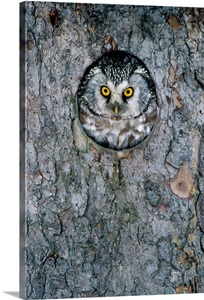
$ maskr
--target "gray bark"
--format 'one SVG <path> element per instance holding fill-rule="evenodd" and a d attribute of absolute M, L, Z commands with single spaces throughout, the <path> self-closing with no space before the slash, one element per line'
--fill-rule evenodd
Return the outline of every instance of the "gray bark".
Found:
<path fill-rule="evenodd" d="M 204 28 L 204 9 L 191 8 L 152 7 L 125 5 L 105 5 L 27 2 L 25 6 L 26 25 L 25 30 L 25 87 L 25 145 L 25 178 L 23 169 L 21 174 L 25 181 L 25 200 L 22 191 L 21 210 L 22 223 L 25 215 L 25 237 L 22 229 L 21 253 L 26 249 L 26 255 L 21 257 L 22 271 L 21 297 L 33 299 L 159 294 L 184 293 L 204 293 L 204 90 L 204 44 L 203 40 Z M 75 108 L 75 95 L 83 73 L 87 67 L 105 51 L 116 48 L 116 42 L 118 49 L 134 54 L 144 61 L 150 71 L 156 85 L 160 108 L 160 116 L 157 126 L 149 139 L 131 151 L 118 153 L 98 147 L 90 141 L 80 129 Z M 22 132 L 22 144 L 24 136 Z"/>

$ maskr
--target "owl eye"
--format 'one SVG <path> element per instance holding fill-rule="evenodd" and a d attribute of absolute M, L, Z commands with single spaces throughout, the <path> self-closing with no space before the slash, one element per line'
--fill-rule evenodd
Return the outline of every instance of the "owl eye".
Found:
<path fill-rule="evenodd" d="M 134 91 L 132 87 L 129 87 L 125 89 L 123 93 L 123 94 L 125 98 L 129 98 L 133 95 Z"/>
<path fill-rule="evenodd" d="M 105 97 L 109 97 L 111 92 L 109 88 L 106 86 L 102 86 L 101 89 L 101 94 Z"/>

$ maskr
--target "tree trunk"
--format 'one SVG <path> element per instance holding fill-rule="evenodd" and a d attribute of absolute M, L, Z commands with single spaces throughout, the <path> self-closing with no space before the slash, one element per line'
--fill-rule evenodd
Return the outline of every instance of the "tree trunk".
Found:
<path fill-rule="evenodd" d="M 25 101 L 21 90 L 22 120 L 21 125 L 22 158 L 21 163 L 21 219 L 22 223 L 21 246 L 21 296 L 32 299 L 47 298 L 60 298 L 185 293 L 204 293 L 204 95 L 204 41 L 204 9 L 190 8 L 156 7 L 125 5 L 106 5 L 27 2 L 21 5 L 23 21 L 23 9 L 25 14 L 25 28 L 22 27 L 21 46 L 25 45 L 25 73 L 21 78 L 21 85 L 25 84 Z M 82 131 L 77 118 L 75 94 L 85 69 L 105 51 L 110 51 L 118 48 L 138 56 L 147 66 L 155 83 L 160 106 L 160 115 L 157 126 L 149 139 L 131 151 L 117 153 L 97 146 L 88 139 Z"/>

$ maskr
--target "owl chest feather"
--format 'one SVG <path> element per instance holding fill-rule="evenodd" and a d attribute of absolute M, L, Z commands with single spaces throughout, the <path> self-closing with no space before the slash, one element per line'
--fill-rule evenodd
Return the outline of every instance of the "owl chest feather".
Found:
<path fill-rule="evenodd" d="M 129 147 L 133 147 L 144 139 L 144 137 L 148 135 L 151 129 L 152 125 L 147 123 L 147 121 L 144 125 L 144 121 L 146 121 L 143 116 L 137 119 L 121 119 L 105 118 L 98 116 L 92 116 L 84 114 L 80 114 L 79 116 L 83 128 L 88 136 L 96 142 L 102 146 L 107 147 L 111 149 L 117 150 L 121 150 Z"/>

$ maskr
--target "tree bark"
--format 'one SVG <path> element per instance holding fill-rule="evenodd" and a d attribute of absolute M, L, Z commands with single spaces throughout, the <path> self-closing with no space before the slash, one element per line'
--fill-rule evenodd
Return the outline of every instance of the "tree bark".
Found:
<path fill-rule="evenodd" d="M 22 127 L 22 145 L 23 157 L 21 175 L 25 182 L 25 198 L 22 190 L 21 208 L 22 228 L 25 226 L 25 236 L 22 230 L 21 253 L 25 245 L 26 255 L 21 257 L 22 273 L 21 296 L 31 299 L 110 296 L 185 293 L 204 293 L 204 85 L 204 38 L 204 9 L 192 8 L 156 7 L 125 5 L 106 5 L 27 2 L 23 4 L 25 9 L 25 79 L 22 75 L 25 86 L 25 129 L 25 140 Z M 160 108 L 160 115 L 157 126 L 149 139 L 131 151 L 117 153 L 97 146 L 88 139 L 82 131 L 77 118 L 75 94 L 85 69 L 105 51 L 113 51 L 116 47 L 138 56 L 147 66 L 156 85 Z"/>

